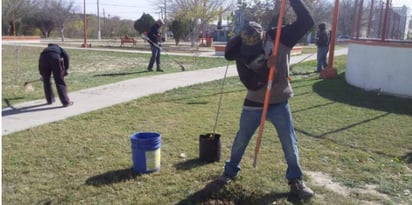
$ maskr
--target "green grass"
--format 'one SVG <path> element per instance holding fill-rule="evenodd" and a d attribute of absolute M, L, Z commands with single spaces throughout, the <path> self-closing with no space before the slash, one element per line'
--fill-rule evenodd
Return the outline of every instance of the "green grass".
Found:
<path fill-rule="evenodd" d="M 242 162 L 242 170 L 238 179 L 224 188 L 209 193 L 210 183 L 221 174 L 224 161 L 229 158 L 230 147 L 237 129 L 239 117 L 245 92 L 237 77 L 227 78 L 217 129 L 222 138 L 221 162 L 206 164 L 198 161 L 199 135 L 212 132 L 220 93 L 221 80 L 173 90 L 74 117 L 61 121 L 33 128 L 2 137 L 2 182 L 3 204 L 243 204 L 294 204 L 364 204 L 367 200 L 375 204 L 412 204 L 410 196 L 404 196 L 404 190 L 411 190 L 412 172 L 412 101 L 363 91 L 348 85 L 344 80 L 345 57 L 339 57 L 334 61 L 339 71 L 339 78 L 331 80 L 322 80 L 312 73 L 293 75 L 292 79 L 295 95 L 290 101 L 297 133 L 302 167 L 307 172 L 317 172 L 329 175 L 334 182 L 356 191 L 350 192 L 347 197 L 316 183 L 315 179 L 306 176 L 305 181 L 318 194 L 310 202 L 288 201 L 287 196 L 288 189 L 284 175 L 286 167 L 281 148 L 273 127 L 268 124 L 265 128 L 257 168 L 252 168 L 256 135 L 251 141 Z M 139 175 L 132 172 L 130 134 L 143 131 L 154 131 L 162 134 L 161 157 L 161 170 L 156 173 Z M 313 62 L 307 62 L 294 67 L 301 73 L 314 70 Z M 367 185 L 373 185 L 383 196 L 358 190 L 366 190 Z M 180 157 L 183 152 L 187 157 Z"/>
<path fill-rule="evenodd" d="M 66 49 L 70 56 L 70 75 L 65 78 L 69 92 L 120 81 L 133 78 L 160 74 L 155 72 L 146 72 L 150 54 L 129 53 L 109 51 L 100 51 L 72 49 Z M 15 104 L 21 102 L 44 98 L 43 86 L 41 82 L 31 83 L 35 91 L 28 91 L 24 89 L 24 82 L 31 80 L 35 80 L 40 78 L 38 70 L 38 58 L 43 48 L 39 47 L 34 47 L 12 46 L 2 45 L 2 96 L 3 108 L 7 106 L 6 100 L 11 104 Z M 222 58 L 215 58 L 197 57 L 193 56 L 174 56 L 173 58 L 184 66 L 187 71 L 214 67 L 225 65 L 226 61 Z M 172 60 L 171 55 L 162 55 L 161 62 L 162 68 L 168 73 L 181 71 L 180 66 Z"/>

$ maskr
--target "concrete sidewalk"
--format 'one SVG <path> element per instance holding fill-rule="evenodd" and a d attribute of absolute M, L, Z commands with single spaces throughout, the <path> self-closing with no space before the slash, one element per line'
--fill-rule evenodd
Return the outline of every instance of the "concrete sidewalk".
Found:
<path fill-rule="evenodd" d="M 161 93 L 175 88 L 193 85 L 220 79 L 224 77 L 226 66 L 214 68 L 192 71 L 188 71 L 168 74 L 168 73 L 151 76 L 132 79 L 119 82 L 69 93 L 69 97 L 74 101 L 74 105 L 69 107 L 63 108 L 57 98 L 53 105 L 47 105 L 44 99 L 27 102 L 11 106 L 2 110 L 2 135 L 6 135 L 40 125 L 65 119 L 69 117 L 108 107 L 113 105 L 130 101 L 145 96 L 157 93 Z M 309 56 L 307 55 L 292 56 L 290 64 L 295 64 L 305 59 L 305 61 L 316 59 L 316 55 Z M 229 65 L 227 75 L 229 77 L 238 75 L 234 65 Z M 347 49 L 335 50 L 335 56 L 342 55 L 346 55 Z"/>

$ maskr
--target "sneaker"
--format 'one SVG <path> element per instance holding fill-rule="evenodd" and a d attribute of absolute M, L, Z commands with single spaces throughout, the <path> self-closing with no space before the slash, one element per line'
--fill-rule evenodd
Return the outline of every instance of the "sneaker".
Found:
<path fill-rule="evenodd" d="M 160 69 L 155 70 L 158 72 L 164 72 L 164 70 Z"/>
<path fill-rule="evenodd" d="M 306 186 L 302 180 L 295 180 L 291 182 L 289 182 L 290 188 L 290 194 L 298 196 L 300 199 L 304 199 L 312 197 L 314 195 L 314 191 L 310 189 L 310 188 Z"/>
<path fill-rule="evenodd" d="M 71 101 L 68 103 L 63 105 L 63 107 L 66 107 L 71 106 L 75 103 L 72 101 Z"/>
<path fill-rule="evenodd" d="M 231 182 L 232 180 L 233 182 L 233 178 L 230 177 L 224 174 L 222 174 L 217 180 L 220 184 L 225 185 Z"/>
<path fill-rule="evenodd" d="M 152 72 L 154 70 L 150 69 L 147 69 L 147 72 Z"/>

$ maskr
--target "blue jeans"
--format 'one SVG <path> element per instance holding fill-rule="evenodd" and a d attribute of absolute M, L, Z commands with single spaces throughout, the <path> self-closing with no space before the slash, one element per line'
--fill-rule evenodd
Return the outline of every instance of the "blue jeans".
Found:
<path fill-rule="evenodd" d="M 150 71 L 153 67 L 154 62 L 156 62 L 157 69 L 160 69 L 160 56 L 161 52 L 160 48 L 157 47 L 151 44 L 150 43 L 151 49 L 151 51 L 152 53 L 148 67 L 148 68 Z"/>
<path fill-rule="evenodd" d="M 299 164 L 299 155 L 297 145 L 297 138 L 294 129 L 292 116 L 288 102 L 286 102 L 270 105 L 269 105 L 267 113 L 267 118 L 276 128 L 282 147 L 287 164 L 286 177 L 289 181 L 302 178 L 303 173 Z M 251 138 L 260 124 L 262 109 L 251 110 L 243 108 L 240 120 L 240 126 L 232 146 L 230 160 L 226 161 L 224 169 L 224 174 L 229 177 L 233 178 L 236 177 L 241 168 L 240 167 L 240 162 L 248 145 Z"/>
<path fill-rule="evenodd" d="M 329 47 L 318 47 L 317 50 L 317 71 L 319 72 L 323 70 L 323 68 L 326 68 L 327 66 L 327 56 L 329 49 Z"/>

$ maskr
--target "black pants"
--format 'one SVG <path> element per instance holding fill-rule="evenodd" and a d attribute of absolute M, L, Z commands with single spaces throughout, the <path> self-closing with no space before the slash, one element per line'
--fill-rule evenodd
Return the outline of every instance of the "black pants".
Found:
<path fill-rule="evenodd" d="M 158 70 L 162 69 L 160 67 L 160 58 L 161 52 L 160 48 L 155 46 L 151 44 L 150 43 L 151 49 L 151 51 L 152 53 L 148 67 L 148 70 L 151 70 L 152 69 L 155 62 L 156 62 L 156 64 L 157 70 Z"/>
<path fill-rule="evenodd" d="M 58 95 L 60 100 L 63 105 L 69 104 L 70 100 L 67 94 L 67 87 L 64 78 L 65 69 L 61 62 L 60 57 L 56 55 L 42 54 L 39 60 L 39 71 L 42 77 L 44 90 L 47 103 L 51 104 L 54 99 L 54 95 L 52 87 L 51 78 L 51 74 L 53 74 L 54 79 L 56 86 Z"/>

